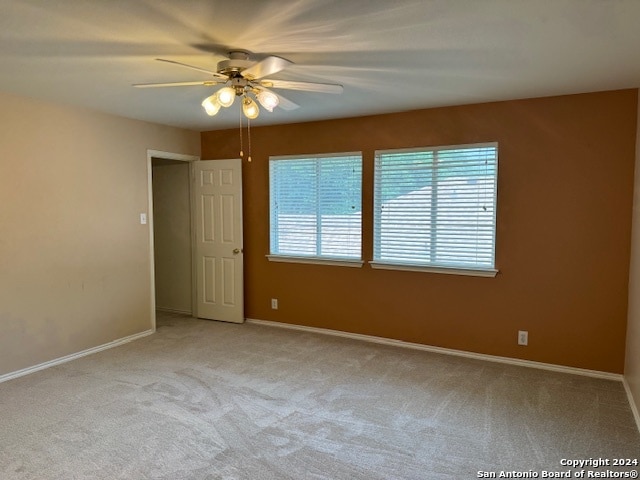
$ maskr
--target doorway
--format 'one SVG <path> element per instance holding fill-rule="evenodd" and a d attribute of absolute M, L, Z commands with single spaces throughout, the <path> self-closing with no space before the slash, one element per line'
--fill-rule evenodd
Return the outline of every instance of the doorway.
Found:
<path fill-rule="evenodd" d="M 150 268 L 149 284 L 150 286 L 150 311 L 152 328 L 155 332 L 156 326 L 156 307 L 171 309 L 171 304 L 157 305 L 156 298 L 156 247 L 154 243 L 155 229 L 153 197 L 154 189 L 153 175 L 154 161 L 157 165 L 166 161 L 168 165 L 177 165 L 176 161 L 185 166 L 190 173 L 191 169 L 190 166 L 192 162 L 199 160 L 198 156 L 180 154 L 148 149 L 147 154 L 148 218 L 149 250 L 150 256 L 149 260 Z M 191 291 L 191 301 L 190 306 L 185 309 L 191 315 L 195 314 L 194 288 L 192 288 L 195 283 L 195 278 L 193 274 L 193 256 L 181 268 L 189 268 L 192 272 L 190 279 L 188 283 Z M 189 223 L 192 224 L 190 182 L 189 184 Z M 191 240 L 190 245 L 193 245 L 193 232 L 189 232 Z M 182 310 L 184 305 L 174 308 L 176 310 Z M 165 301 L 161 298 L 161 302 Z"/>
<path fill-rule="evenodd" d="M 242 221 L 242 176 L 240 159 L 200 161 L 198 157 L 148 150 L 149 223 L 151 304 L 152 324 L 155 330 L 156 309 L 176 313 L 187 314 L 194 317 L 238 323 L 244 323 Z"/>
<path fill-rule="evenodd" d="M 190 162 L 164 158 L 152 157 L 152 174 L 154 270 L 156 309 L 167 312 L 193 315 L 193 299 L 192 244 L 190 172 Z"/>

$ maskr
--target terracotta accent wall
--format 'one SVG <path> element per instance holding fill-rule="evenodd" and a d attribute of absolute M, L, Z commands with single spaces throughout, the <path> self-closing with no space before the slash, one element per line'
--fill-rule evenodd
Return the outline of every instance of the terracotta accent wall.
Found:
<path fill-rule="evenodd" d="M 622 374 L 624 364 L 637 103 L 637 89 L 442 108 L 331 121 L 251 128 L 252 163 L 243 163 L 246 317 L 352 332 L 454 349 Z M 363 259 L 372 259 L 373 151 L 382 149 L 491 142 L 499 143 L 499 162 L 496 264 L 500 272 L 494 279 L 430 273 L 374 270 L 367 264 L 359 268 L 269 262 L 268 160 L 270 155 L 363 151 Z M 204 132 L 202 136 L 202 159 L 238 158 L 238 130 Z M 517 330 L 529 330 L 529 347 L 517 346 Z M 270 298 L 279 298 L 279 310 L 270 309 Z"/>

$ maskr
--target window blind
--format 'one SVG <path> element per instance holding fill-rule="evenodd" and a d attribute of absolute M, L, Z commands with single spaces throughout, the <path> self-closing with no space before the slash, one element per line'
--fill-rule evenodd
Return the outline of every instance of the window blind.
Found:
<path fill-rule="evenodd" d="M 270 250 L 272 255 L 295 256 L 321 258 L 361 259 L 361 180 L 362 162 L 360 153 L 347 153 L 327 156 L 319 155 L 299 157 L 271 157 L 269 162 L 270 172 Z"/>
<path fill-rule="evenodd" d="M 422 266 L 449 267 L 471 269 L 493 269 L 495 261 L 495 230 L 496 208 L 497 144 L 472 145 L 405 150 L 377 151 L 375 159 L 374 210 L 374 261 Z"/>

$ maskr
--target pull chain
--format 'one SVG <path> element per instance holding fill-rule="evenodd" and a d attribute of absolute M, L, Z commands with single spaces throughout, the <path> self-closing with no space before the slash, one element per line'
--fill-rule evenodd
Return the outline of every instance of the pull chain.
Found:
<path fill-rule="evenodd" d="M 248 162 L 250 162 L 252 161 L 251 156 L 251 145 L 250 126 L 251 121 L 248 117 L 247 123 L 248 135 Z"/>
<path fill-rule="evenodd" d="M 243 149 L 243 144 L 242 125 L 242 111 L 241 109 L 239 115 L 240 125 L 239 129 L 240 139 L 240 157 L 242 158 L 244 154 Z"/>

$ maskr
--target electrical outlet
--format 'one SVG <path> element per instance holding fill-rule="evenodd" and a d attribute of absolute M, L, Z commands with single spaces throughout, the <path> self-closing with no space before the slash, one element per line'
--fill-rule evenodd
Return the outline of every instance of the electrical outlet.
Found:
<path fill-rule="evenodd" d="M 278 308 L 278 299 L 274 298 L 272 298 L 271 301 L 271 308 L 275 310 L 279 309 Z"/>
<path fill-rule="evenodd" d="M 518 345 L 528 346 L 528 331 L 518 331 Z"/>

